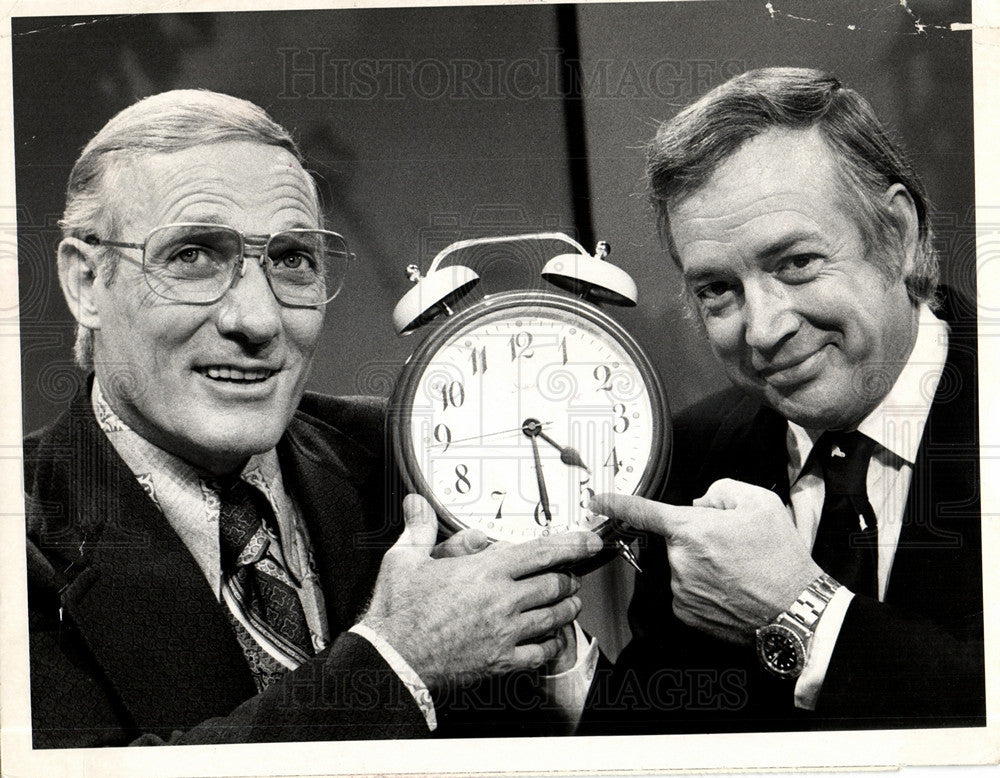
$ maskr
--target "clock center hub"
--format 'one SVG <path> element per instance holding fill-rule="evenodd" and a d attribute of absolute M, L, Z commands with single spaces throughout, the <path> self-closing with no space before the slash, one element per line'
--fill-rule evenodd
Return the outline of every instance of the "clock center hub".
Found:
<path fill-rule="evenodd" d="M 523 423 L 521 429 L 524 435 L 530 438 L 536 437 L 540 435 L 542 430 L 542 426 L 541 422 L 533 418 L 528 418 Z"/>

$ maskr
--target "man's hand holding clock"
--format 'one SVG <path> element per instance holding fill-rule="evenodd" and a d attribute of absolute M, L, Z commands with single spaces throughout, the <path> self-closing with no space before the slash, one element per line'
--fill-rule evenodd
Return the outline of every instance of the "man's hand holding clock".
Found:
<path fill-rule="evenodd" d="M 455 557 L 478 553 L 491 545 L 488 536 L 478 528 L 473 527 L 462 530 L 436 545 L 432 553 L 435 558 Z M 543 669 L 547 675 L 556 675 L 571 670 L 577 662 L 577 629 L 574 621 L 557 630 L 553 635 L 544 636 L 535 642 L 544 642 L 553 636 L 563 645 L 556 657 L 548 661 Z M 567 450 L 572 453 L 569 457 L 579 461 L 579 455 L 572 449 Z M 576 465 L 576 461 L 569 461 L 565 455 L 562 460 L 567 464 Z M 540 436 L 559 448 L 550 438 L 542 434 Z M 581 462 L 578 466 L 586 468 Z M 498 541 L 499 545 L 505 541 Z"/>
<path fill-rule="evenodd" d="M 591 532 L 573 532 L 542 537 L 521 544 L 496 543 L 477 553 L 476 530 L 459 533 L 435 549 L 438 527 L 437 517 L 426 501 L 413 494 L 404 499 L 405 531 L 384 557 L 369 608 L 362 621 L 390 644 L 418 674 L 432 694 L 454 684 L 516 670 L 539 668 L 563 654 L 575 656 L 575 644 L 569 646 L 563 626 L 571 626 L 582 605 L 575 595 L 580 583 L 574 575 L 553 570 L 588 558 L 603 549 L 603 541 Z"/>

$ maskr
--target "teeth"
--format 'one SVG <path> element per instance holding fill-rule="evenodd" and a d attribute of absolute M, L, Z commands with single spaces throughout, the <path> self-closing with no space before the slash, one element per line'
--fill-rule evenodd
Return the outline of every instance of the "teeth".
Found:
<path fill-rule="evenodd" d="M 274 371 L 263 369 L 258 369 L 242 370 L 237 368 L 226 366 L 213 366 L 201 370 L 208 377 L 215 380 L 240 381 L 251 382 L 264 380 L 272 375 Z"/>

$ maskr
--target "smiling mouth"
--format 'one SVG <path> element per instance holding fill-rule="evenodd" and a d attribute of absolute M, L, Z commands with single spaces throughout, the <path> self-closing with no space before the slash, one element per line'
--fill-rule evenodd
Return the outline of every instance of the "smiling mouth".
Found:
<path fill-rule="evenodd" d="M 798 384 L 812 377 L 817 367 L 818 358 L 824 349 L 820 349 L 808 355 L 804 358 L 778 365 L 771 365 L 757 372 L 766 383 L 781 387 Z"/>
<path fill-rule="evenodd" d="M 788 372 L 797 368 L 809 360 L 813 356 L 812 354 L 804 358 L 779 365 L 771 365 L 759 371 L 760 375 L 766 378 Z"/>
<path fill-rule="evenodd" d="M 230 366 L 211 366 L 197 369 L 199 373 L 212 380 L 235 383 L 253 384 L 265 381 L 279 371 L 260 368 L 248 369 L 242 369 Z"/>

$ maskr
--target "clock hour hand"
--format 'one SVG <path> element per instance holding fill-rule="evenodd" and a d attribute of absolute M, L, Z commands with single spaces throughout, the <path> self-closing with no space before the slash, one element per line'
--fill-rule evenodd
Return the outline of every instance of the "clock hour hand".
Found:
<path fill-rule="evenodd" d="M 556 449 L 560 454 L 561 461 L 568 466 L 573 466 L 581 468 L 590 474 L 590 470 L 583 461 L 578 451 L 572 447 L 562 446 L 557 443 L 550 437 L 541 430 L 543 425 L 533 418 L 529 418 L 522 424 L 522 431 L 527 435 L 532 436 L 536 435 L 544 440 Z"/>
<path fill-rule="evenodd" d="M 541 507 L 546 520 L 546 524 L 551 524 L 552 516 L 546 487 L 542 470 L 542 465 L 538 447 L 537 438 L 541 433 L 541 424 L 533 419 L 528 419 L 522 426 L 522 431 L 530 440 L 532 444 L 536 475 Z"/>

